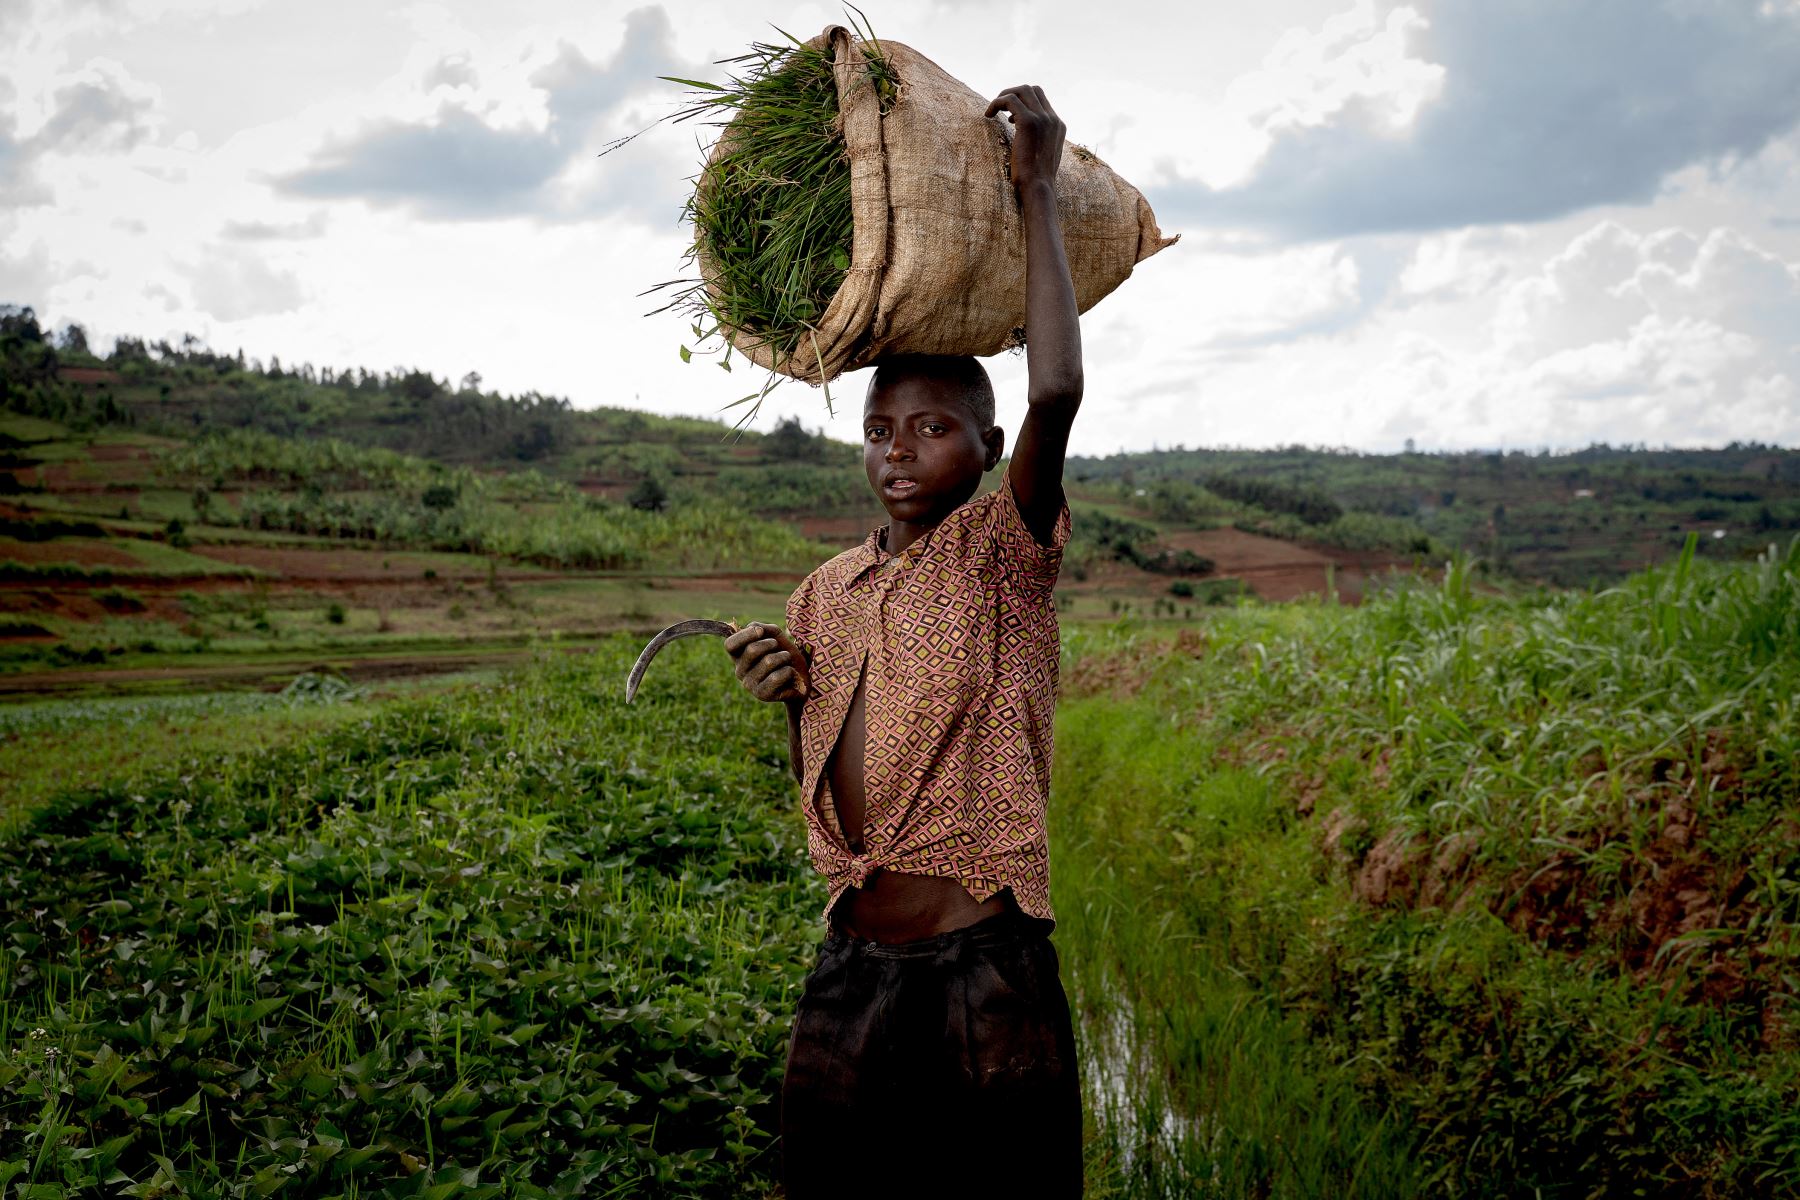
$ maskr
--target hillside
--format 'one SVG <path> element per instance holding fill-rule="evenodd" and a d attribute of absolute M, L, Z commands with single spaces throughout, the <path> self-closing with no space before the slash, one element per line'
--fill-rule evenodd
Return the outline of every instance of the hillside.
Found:
<path fill-rule="evenodd" d="M 377 652 L 460 663 L 473 646 L 517 649 L 536 636 L 581 637 L 688 615 L 775 616 L 785 592 L 819 557 L 859 539 L 883 518 L 863 479 L 858 450 L 787 422 L 765 435 L 713 421 L 606 408 L 579 412 L 557 397 L 487 393 L 473 374 L 453 385 L 418 370 L 377 371 L 251 361 L 186 339 L 179 345 L 125 338 L 101 358 L 76 326 L 52 336 L 28 309 L 3 308 L 0 327 L 0 667 L 23 673 L 0 687 L 33 689 L 46 669 L 109 667 L 161 673 L 173 654 L 191 666 L 209 656 L 261 656 L 285 670 L 297 658 L 328 652 L 351 671 Z M 1596 585 L 1668 556 L 1694 531 L 1706 557 L 1743 557 L 1800 525 L 1800 452 L 1740 445 L 1711 452 L 1595 448 L 1575 454 L 1368 455 L 1304 450 L 1176 450 L 1071 460 L 1067 485 L 1076 520 L 1057 603 L 1068 618 L 1147 617 L 1178 622 L 1243 595 L 1278 601 L 1316 593 L 1355 604 L 1393 572 L 1437 567 L 1456 550 L 1475 556 L 1485 579 Z"/>
<path fill-rule="evenodd" d="M 474 373 L 454 384 L 420 371 L 264 363 L 210 350 L 192 337 L 177 345 L 124 338 L 104 360 L 89 352 L 78 327 L 55 337 L 38 327 L 29 309 L 0 312 L 6 409 L 61 420 L 78 431 L 126 421 L 140 431 L 181 438 L 222 429 L 254 429 L 286 436 L 331 437 L 487 471 L 531 468 L 605 498 L 703 495 L 799 525 L 805 534 L 843 544 L 881 519 L 861 477 L 856 450 L 786 422 L 766 436 L 715 420 L 667 418 L 616 408 L 577 410 L 555 397 L 485 393 Z M 1748 558 L 1782 533 L 1800 529 L 1800 451 L 1737 444 L 1717 450 L 1666 450 L 1598 445 L 1570 453 L 1484 452 L 1378 455 L 1295 447 L 1269 451 L 1176 449 L 1071 460 L 1070 494 L 1163 531 L 1227 528 L 1310 546 L 1318 553 L 1382 551 L 1400 560 L 1460 548 L 1503 573 L 1564 585 L 1605 582 L 1674 554 L 1689 531 L 1703 534 L 1703 553 Z M 1230 574 L 1236 565 L 1227 539 L 1218 573 Z"/>
<path fill-rule="evenodd" d="M 1179 520 L 1193 503 L 1197 491 L 1255 501 L 1267 512 L 1236 521 L 1238 527 L 1284 537 L 1354 546 L 1357 525 L 1385 520 L 1409 523 L 1434 541 L 1483 557 L 1497 571 L 1564 586 L 1605 583 L 1676 555 L 1689 533 L 1700 533 L 1703 555 L 1746 560 L 1800 527 L 1800 451 L 1747 443 L 1719 449 L 1656 450 L 1602 445 L 1567 453 L 1481 452 L 1381 455 L 1293 447 L 1269 451 L 1180 449 L 1074 460 L 1069 473 L 1079 486 L 1132 498 L 1147 513 Z"/>

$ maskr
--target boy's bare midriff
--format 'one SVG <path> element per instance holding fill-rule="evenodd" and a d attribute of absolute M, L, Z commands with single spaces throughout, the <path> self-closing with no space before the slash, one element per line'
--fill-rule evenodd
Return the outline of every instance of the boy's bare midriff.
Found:
<path fill-rule="evenodd" d="M 833 921 L 848 935 L 884 943 L 911 942 L 960 928 L 1006 911 L 1006 902 L 1000 894 L 979 903 L 959 881 L 947 878 L 877 870 L 863 888 L 848 888 L 833 910 Z M 825 769 L 842 835 L 853 854 L 862 854 L 866 812 L 863 764 L 865 751 L 866 725 L 863 682 L 860 678 L 842 729 Z"/>

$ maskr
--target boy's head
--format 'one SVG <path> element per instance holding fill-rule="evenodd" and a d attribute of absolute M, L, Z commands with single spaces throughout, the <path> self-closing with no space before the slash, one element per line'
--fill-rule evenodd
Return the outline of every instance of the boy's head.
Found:
<path fill-rule="evenodd" d="M 907 355 L 881 360 L 870 381 L 864 407 L 865 465 L 869 481 L 892 518 L 914 524 L 933 524 L 972 496 L 984 473 L 998 464 L 1004 449 L 1004 432 L 994 423 L 995 403 L 992 386 L 982 365 L 972 357 Z"/>

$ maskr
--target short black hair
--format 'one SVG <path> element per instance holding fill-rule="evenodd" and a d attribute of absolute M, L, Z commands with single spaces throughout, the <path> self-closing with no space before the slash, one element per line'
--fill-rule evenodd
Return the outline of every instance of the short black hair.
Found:
<path fill-rule="evenodd" d="M 965 405 L 973 416 L 980 431 L 984 433 L 995 426 L 995 396 L 989 376 L 980 362 L 972 356 L 907 354 L 888 357 L 878 361 L 868 387 L 869 395 L 885 383 L 906 377 L 920 377 L 947 385 Z"/>

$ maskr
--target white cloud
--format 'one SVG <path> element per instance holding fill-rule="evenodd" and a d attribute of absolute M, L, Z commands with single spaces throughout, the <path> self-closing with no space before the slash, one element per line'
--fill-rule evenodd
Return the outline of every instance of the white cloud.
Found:
<path fill-rule="evenodd" d="M 1397 283 L 1401 296 L 1409 302 L 1478 296 L 1489 292 L 1508 276 L 1511 244 L 1517 236 L 1505 230 L 1498 232 L 1466 228 L 1448 233 L 1428 235 L 1419 240 Z"/>
<path fill-rule="evenodd" d="M 1441 92 L 1445 67 L 1410 55 L 1410 36 L 1430 24 L 1414 7 L 1399 7 L 1382 15 L 1372 0 L 1360 0 L 1352 9 L 1327 19 L 1316 32 L 1300 28 L 1290 30 L 1276 44 L 1259 69 L 1239 77 L 1227 91 L 1228 104 L 1264 133 L 1323 126 L 1349 114 L 1369 121 L 1378 132 L 1397 135 L 1410 126 L 1421 108 Z"/>
<path fill-rule="evenodd" d="M 10 253 L 4 246 L 0 246 L 0 304 L 17 303 L 29 306 L 40 303 L 57 279 L 48 248 L 41 240 L 37 240 Z"/>
<path fill-rule="evenodd" d="M 1073 444 L 1084 452 L 1158 444 L 1528 445 L 1753 437 L 1800 442 L 1794 265 L 1800 262 L 1800 92 L 1793 6 L 1759 16 L 1750 0 L 1525 0 L 1494 6 L 1431 0 L 1289 0 L 1232 10 L 1120 0 L 1098 24 L 1069 4 L 927 0 L 869 9 L 878 31 L 917 46 L 982 94 L 1025 79 L 1045 83 L 1071 131 L 1148 192 L 1165 227 L 1188 234 L 1083 319 L 1090 396 Z M 710 62 L 771 33 L 763 16 L 711 0 L 667 6 L 666 26 L 637 1 L 539 0 L 522 10 L 460 0 L 412 4 L 37 3 L 24 20 L 0 0 L 0 298 L 108 335 L 199 336 L 265 359 L 483 373 L 490 386 L 675 412 L 709 412 L 751 389 L 751 379 L 677 361 L 684 323 L 644 316 L 643 288 L 682 273 L 679 204 L 706 130 L 665 126 L 603 160 L 600 146 L 665 114 L 679 97 L 655 73 L 717 75 Z M 1003 422 L 1021 417 L 1025 359 L 992 359 Z M 821 394 L 793 385 L 773 396 L 758 425 L 789 414 L 824 421 Z M 842 18 L 841 5 L 798 0 L 781 23 L 801 36 Z M 852 439 L 863 379 L 842 381 L 833 433 Z M 1199 204 L 1181 179 L 1221 187 L 1230 204 Z M 315 195 L 292 195 L 270 182 L 312 171 Z"/>
<path fill-rule="evenodd" d="M 1455 442 L 1457 421 L 1491 428 L 1501 414 L 1510 414 L 1520 433 L 1541 424 L 1545 443 L 1571 445 L 1595 439 L 1696 445 L 1738 438 L 1792 441 L 1800 437 L 1800 407 L 1794 406 L 1791 380 L 1800 374 L 1800 272 L 1736 229 L 1717 228 L 1700 235 L 1676 227 L 1637 232 L 1612 219 L 1584 229 L 1533 273 L 1505 287 L 1489 342 L 1466 355 L 1461 372 L 1445 372 L 1436 380 L 1452 423 L 1438 422 L 1437 437 Z"/>
<path fill-rule="evenodd" d="M 233 249 L 215 251 L 189 271 L 194 299 L 200 311 L 226 322 L 238 322 L 254 317 L 290 312 L 300 307 L 306 301 L 304 290 L 294 272 L 274 267 L 260 255 Z"/>
<path fill-rule="evenodd" d="M 1800 17 L 1739 0 L 1699 5 L 1682 0 L 1512 0 L 1501 4 L 1438 4 L 1427 22 L 1409 9 L 1395 9 L 1380 32 L 1341 51 L 1342 29 L 1368 30 L 1372 11 L 1362 6 L 1294 43 L 1305 50 L 1284 75 L 1303 82 L 1297 101 L 1275 107 L 1274 141 L 1247 177 L 1223 184 L 1201 171 L 1181 174 L 1152 188 L 1152 196 L 1191 221 L 1263 227 L 1290 236 L 1337 237 L 1363 232 L 1420 231 L 1511 221 L 1542 221 L 1606 203 L 1650 201 L 1668 176 L 1694 165 L 1717 166 L 1755 155 L 1800 120 Z"/>
<path fill-rule="evenodd" d="M 129 151 L 151 135 L 158 90 L 134 78 L 121 62 L 106 58 L 93 58 L 77 71 L 56 78 L 52 94 L 52 106 L 44 122 L 29 135 L 38 153 L 109 153 Z"/>
<path fill-rule="evenodd" d="M 624 103 L 650 89 L 670 91 L 658 76 L 695 71 L 673 49 L 673 31 L 664 9 L 652 6 L 627 13 L 621 43 L 604 61 L 592 61 L 578 46 L 559 40 L 547 62 L 539 48 L 478 73 L 473 50 L 434 61 L 418 88 L 403 91 L 395 108 L 408 114 L 365 123 L 352 135 L 333 139 L 306 167 L 278 176 L 278 188 L 292 195 L 325 200 L 361 199 L 379 205 L 400 206 L 431 219 L 490 220 L 524 215 L 556 219 L 590 218 L 601 211 L 649 212 L 680 200 L 672 188 L 635 187 L 645 157 L 657 161 L 649 146 L 601 166 L 591 160 L 608 139 L 596 130 L 618 131 Z"/>

